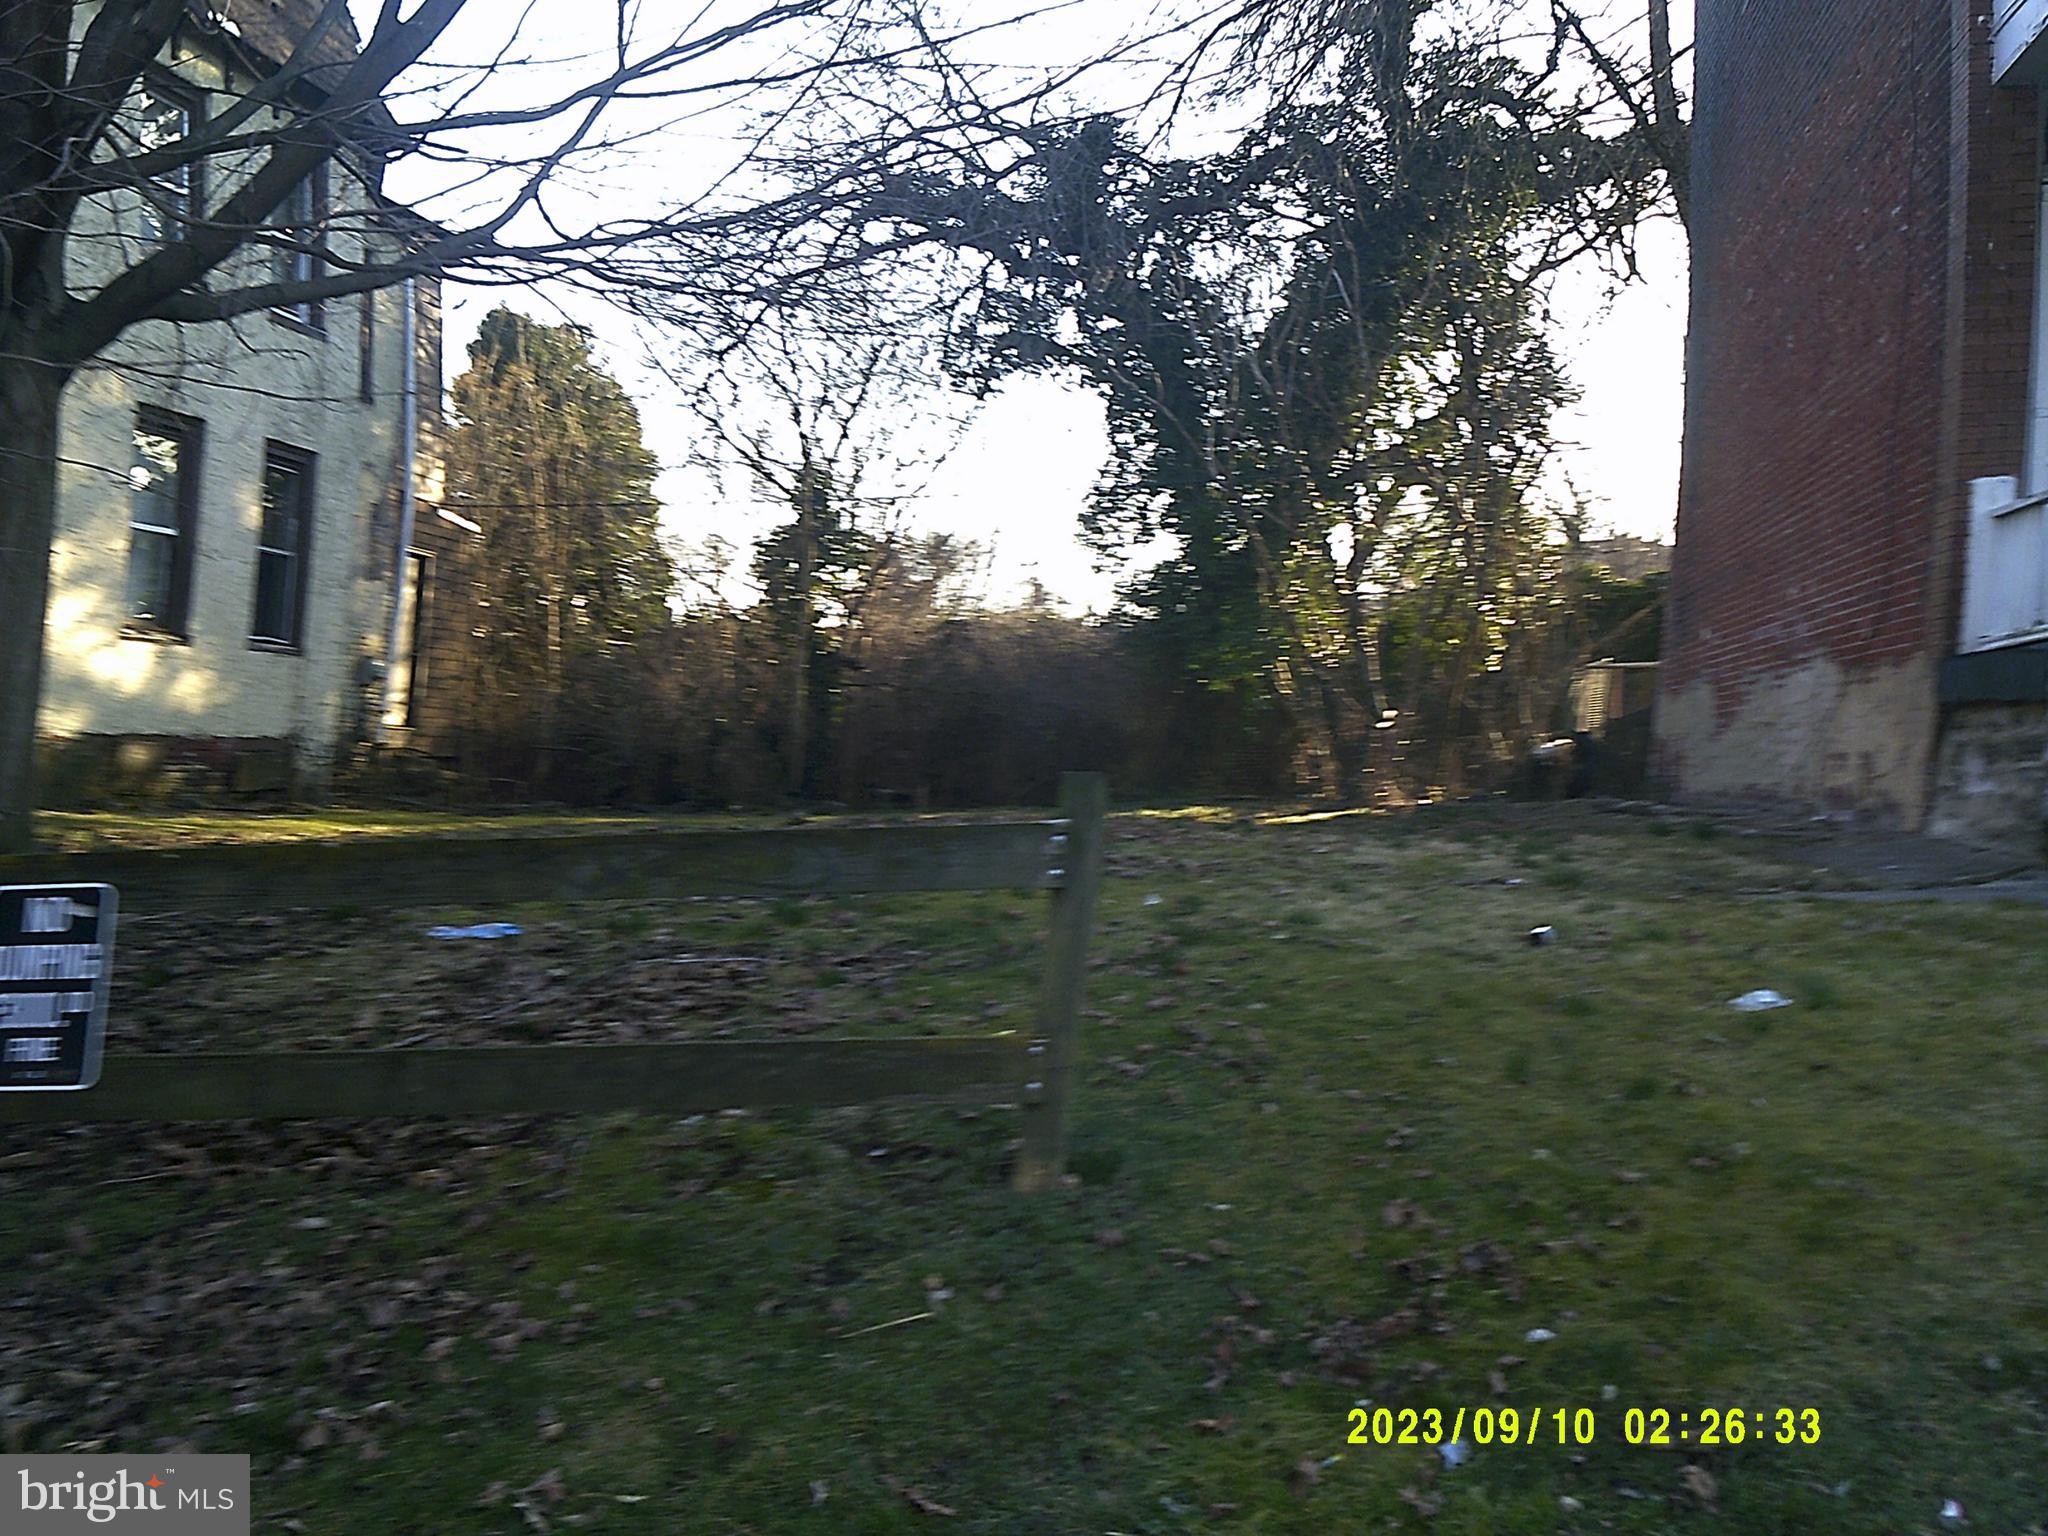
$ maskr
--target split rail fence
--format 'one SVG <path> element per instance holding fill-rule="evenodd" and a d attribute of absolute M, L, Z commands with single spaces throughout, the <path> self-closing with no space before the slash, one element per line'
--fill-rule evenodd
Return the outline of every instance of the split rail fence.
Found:
<path fill-rule="evenodd" d="M 1021 1104 L 1022 1142 L 1011 1183 L 1022 1192 L 1049 1188 L 1063 1172 L 1088 948 L 1101 873 L 1107 784 L 1099 774 L 1066 774 L 1052 820 L 478 838 L 237 845 L 172 850 L 0 858 L 0 884 L 110 884 L 127 912 L 475 907 L 540 899 L 570 902 L 1031 889 L 1049 892 L 1050 915 L 1034 1032 L 913 1037 L 193 1054 L 120 1053 L 117 989 L 99 1083 L 82 1091 L 0 1094 L 0 1125 L 400 1116 L 455 1117 L 629 1111 L 681 1114 L 721 1110 L 861 1105 L 889 1101 Z"/>

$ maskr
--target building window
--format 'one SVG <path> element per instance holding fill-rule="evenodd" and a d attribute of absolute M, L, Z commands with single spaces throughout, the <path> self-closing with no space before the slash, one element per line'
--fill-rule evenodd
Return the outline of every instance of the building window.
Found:
<path fill-rule="evenodd" d="M 184 638 L 187 633 L 193 550 L 195 540 L 200 423 L 192 419 L 145 407 L 134 420 L 129 502 L 130 539 L 126 585 L 126 631 L 132 634 Z"/>
<path fill-rule="evenodd" d="M 326 168 L 322 165 L 297 184 L 276 211 L 275 222 L 281 242 L 273 251 L 273 278 L 280 283 L 304 283 L 320 276 L 326 267 L 322 254 L 328 209 Z M 323 305 L 316 299 L 277 305 L 277 312 L 313 330 L 323 328 Z"/>
<path fill-rule="evenodd" d="M 186 238 L 198 203 L 198 163 L 189 161 L 144 179 L 138 189 L 142 200 L 141 229 L 145 240 L 159 244 Z M 178 144 L 190 136 L 200 117 L 192 98 L 153 79 L 145 82 L 136 97 L 136 154 L 143 155 Z"/>
<path fill-rule="evenodd" d="M 372 403 L 375 399 L 376 321 L 376 293 L 367 290 L 360 297 L 359 340 L 359 374 L 358 385 L 359 399 L 364 403 Z"/>
<path fill-rule="evenodd" d="M 256 644 L 297 649 L 302 644 L 304 599 L 312 520 L 315 457 L 306 451 L 273 442 L 267 446 L 264 464 L 255 607 L 250 639 Z"/>

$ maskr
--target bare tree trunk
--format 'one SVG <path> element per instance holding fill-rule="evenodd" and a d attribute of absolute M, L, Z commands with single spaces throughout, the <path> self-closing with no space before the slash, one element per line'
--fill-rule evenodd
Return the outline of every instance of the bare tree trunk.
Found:
<path fill-rule="evenodd" d="M 33 763 L 40 695 L 51 546 L 56 514 L 56 447 L 65 370 L 0 352 L 0 421 L 7 423 L 6 441 L 0 444 L 0 852 L 26 851 L 31 835 L 35 793 Z"/>
<path fill-rule="evenodd" d="M 1461 793 L 1464 787 L 1464 736 L 1461 726 L 1472 669 L 1471 659 L 1483 632 L 1483 620 L 1475 615 L 1457 652 L 1452 680 L 1444 700 L 1444 721 L 1438 761 L 1438 781 L 1448 794 Z"/>
<path fill-rule="evenodd" d="M 1344 624 L 1348 656 L 1349 690 L 1361 714 L 1358 778 L 1361 797 L 1373 754 L 1374 732 L 1382 719 L 1384 704 L 1373 615 L 1369 612 L 1363 594 L 1370 550 L 1377 542 L 1379 523 L 1361 517 L 1351 520 L 1352 549 L 1340 576 L 1339 602 Z"/>
<path fill-rule="evenodd" d="M 541 712 L 538 730 L 528 726 L 532 739 L 527 771 L 532 790 L 543 794 L 554 793 L 555 769 L 560 758 L 560 716 L 563 688 L 563 608 L 569 585 L 561 522 L 568 513 L 552 504 L 562 500 L 548 474 L 549 466 L 538 445 L 545 441 L 539 402 L 529 394 L 521 396 L 524 478 L 529 507 L 524 515 L 539 521 L 535 542 L 538 570 L 534 573 L 543 611 Z"/>
<path fill-rule="evenodd" d="M 795 576 L 796 621 L 791 645 L 789 715 L 787 734 L 786 788 L 791 796 L 800 796 L 804 788 L 808 741 L 808 676 L 814 620 L 812 594 L 816 556 L 816 484 L 811 470 L 805 469 L 798 496 L 797 565 Z"/>
<path fill-rule="evenodd" d="M 1669 0 L 1648 0 L 1652 97 L 1662 159 L 1681 223 L 1690 226 L 1689 133 L 1679 114 L 1670 28 Z"/>
<path fill-rule="evenodd" d="M 1550 0 L 1554 19 L 1576 36 L 1591 65 L 1602 76 L 1616 100 L 1633 121 L 1635 131 L 1664 171 L 1681 225 L 1690 225 L 1690 129 L 1681 114 L 1671 37 L 1669 0 L 1645 0 L 1650 59 L 1647 102 L 1643 96 L 1627 51 L 1609 51 L 1612 38 L 1596 39 L 1577 0 Z"/>
<path fill-rule="evenodd" d="M 1329 741 L 1332 770 L 1330 789 L 1338 803 L 1349 806 L 1363 803 L 1368 740 L 1360 731 L 1352 729 L 1347 717 L 1345 693 L 1332 679 L 1329 669 L 1318 668 L 1317 684 Z"/>

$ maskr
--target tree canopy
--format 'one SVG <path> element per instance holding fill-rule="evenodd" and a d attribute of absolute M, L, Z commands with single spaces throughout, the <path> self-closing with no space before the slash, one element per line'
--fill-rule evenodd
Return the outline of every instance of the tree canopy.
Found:
<path fill-rule="evenodd" d="M 469 350 L 469 366 L 452 386 L 447 475 L 449 506 L 483 530 L 464 551 L 457 600 L 474 606 L 472 663 L 466 668 L 466 730 L 503 738 L 522 717 L 531 721 L 535 740 L 552 743 L 564 723 L 601 702 L 588 691 L 595 680 L 617 680 L 611 653 L 646 643 L 653 652 L 670 624 L 675 569 L 661 539 L 653 484 L 660 465 L 643 442 L 639 412 L 617 380 L 594 360 L 589 335 L 573 325 L 545 325 L 501 306 L 486 316 Z M 600 707 L 624 707 L 624 699 L 605 697 Z"/>
<path fill-rule="evenodd" d="M 896 209 L 904 221 L 983 258 L 997 274 L 956 345 L 956 366 L 972 377 L 1055 363 L 1080 368 L 1107 402 L 1113 450 L 1085 529 L 1106 550 L 1167 534 L 1173 554 L 1129 588 L 1128 601 L 1171 663 L 1196 684 L 1254 695 L 1280 711 L 1326 789 L 1354 797 L 1376 750 L 1423 731 L 1435 773 L 1462 777 L 1448 738 L 1500 732 L 1498 717 L 1481 727 L 1467 707 L 1547 611 L 1567 509 L 1545 484 L 1554 412 L 1572 396 L 1547 336 L 1547 280 L 1586 254 L 1617 249 L 1668 192 L 1655 146 L 1641 134 L 1595 132 L 1579 97 L 1560 85 L 1558 59 L 1522 63 L 1487 39 L 1421 26 L 1429 0 L 1376 0 L 1340 9 L 1319 32 L 1286 34 L 1289 60 L 1322 50 L 1228 148 L 1200 156 L 1157 156 L 1108 116 L 1036 139 L 1028 172 L 997 188 L 943 178 L 902 183 Z M 1400 674 L 1389 673 L 1383 642 L 1397 614 L 1406 637 Z M 1244 42 L 1247 58 L 1279 45 L 1255 28 Z M 1511 735 L 1545 729 L 1525 713 Z"/>

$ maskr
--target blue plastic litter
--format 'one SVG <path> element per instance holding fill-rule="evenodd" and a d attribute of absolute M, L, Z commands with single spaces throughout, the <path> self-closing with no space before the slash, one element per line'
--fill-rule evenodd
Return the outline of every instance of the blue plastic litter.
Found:
<path fill-rule="evenodd" d="M 427 930 L 428 936 L 440 939 L 501 939 L 520 935 L 524 931 L 519 925 L 500 922 L 462 926 L 438 925 Z"/>

